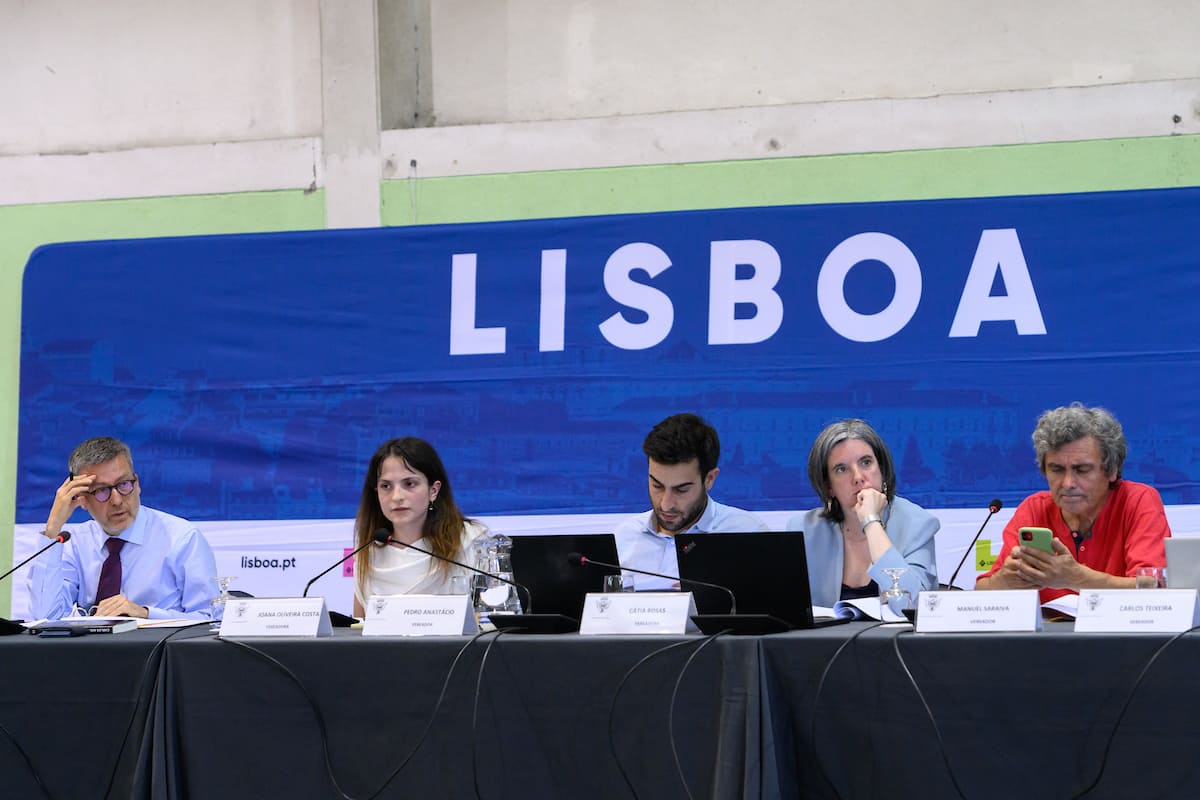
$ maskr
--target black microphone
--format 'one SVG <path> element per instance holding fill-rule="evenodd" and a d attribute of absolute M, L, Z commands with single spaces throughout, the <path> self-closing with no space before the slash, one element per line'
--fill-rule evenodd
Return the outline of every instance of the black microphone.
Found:
<path fill-rule="evenodd" d="M 533 605 L 531 591 L 524 585 L 498 575 L 484 571 L 472 566 L 409 544 L 404 543 L 389 537 L 388 545 L 404 547 L 429 556 L 435 559 L 457 565 L 474 573 L 485 576 L 515 587 L 519 591 L 524 591 L 526 599 L 524 614 L 530 616 L 533 612 Z M 377 531 L 377 535 L 382 531 Z"/>
<path fill-rule="evenodd" d="M 301 596 L 307 598 L 307 593 L 311 587 L 317 580 L 344 563 L 348 559 L 354 556 L 367 547 L 373 544 L 385 545 L 390 541 L 391 535 L 386 529 L 381 528 L 373 533 L 371 539 L 340 559 L 329 567 L 308 581 Z"/>
<path fill-rule="evenodd" d="M 62 530 L 49 544 L 33 554 L 0 576 L 0 580 L 7 578 L 22 567 L 56 545 L 68 541 L 72 534 L 66 530 Z M 26 629 L 19 623 L 0 617 L 0 635 L 10 635 L 20 633 L 24 633 Z"/>
<path fill-rule="evenodd" d="M 727 587 L 711 583 L 637 569 L 599 561 L 589 558 L 578 552 L 568 552 L 567 559 L 568 563 L 578 566 L 591 565 L 671 580 L 678 580 L 681 584 L 689 584 L 723 591 L 729 595 L 730 601 L 730 614 L 736 614 L 736 601 L 733 591 Z"/>
<path fill-rule="evenodd" d="M 0 581 L 8 577 L 19 569 L 57 544 L 64 543 L 71 538 L 70 532 L 66 530 L 62 530 L 49 544 L 24 560 L 0 576 Z"/>
<path fill-rule="evenodd" d="M 990 520 L 996 513 L 1002 509 L 1003 505 L 1001 499 L 993 499 L 989 504 L 989 513 L 975 535 L 951 577 L 949 584 L 940 585 L 938 589 L 953 590 L 962 590 L 961 587 L 954 586 L 954 581 L 966 560 L 971 553 L 982 532 Z"/>

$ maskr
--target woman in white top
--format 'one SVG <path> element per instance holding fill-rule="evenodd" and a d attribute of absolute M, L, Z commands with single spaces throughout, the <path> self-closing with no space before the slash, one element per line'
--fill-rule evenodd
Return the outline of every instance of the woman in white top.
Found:
<path fill-rule="evenodd" d="M 435 449 L 426 441 L 411 436 L 387 441 L 374 454 L 367 469 L 355 525 L 356 546 L 369 542 L 374 532 L 383 529 L 391 535 L 393 544 L 368 547 L 355 556 L 355 616 L 363 616 L 367 598 L 373 595 L 444 592 L 454 574 L 467 574 L 466 570 L 403 546 L 411 545 L 443 557 L 466 563 L 471 543 L 486 532 L 486 527 L 465 518 L 456 504 L 446 471 Z"/>

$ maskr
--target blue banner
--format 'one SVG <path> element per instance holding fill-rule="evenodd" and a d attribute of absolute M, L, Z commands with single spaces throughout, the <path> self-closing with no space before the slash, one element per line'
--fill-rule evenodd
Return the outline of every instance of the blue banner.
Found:
<path fill-rule="evenodd" d="M 23 294 L 17 522 L 44 520 L 71 447 L 90 435 L 114 434 L 131 444 L 147 503 L 196 519 L 293 519 L 353 517 L 368 459 L 383 439 L 410 434 L 429 439 L 441 452 L 467 514 L 602 513 L 647 508 L 642 437 L 658 420 L 680 410 L 701 413 L 722 435 L 722 471 L 712 494 L 724 502 L 766 511 L 814 505 L 805 467 L 809 447 L 823 425 L 846 416 L 864 416 L 887 438 L 897 461 L 900 493 L 929 507 L 979 507 L 996 495 L 1011 503 L 1044 484 L 1036 470 L 1029 435 L 1040 411 L 1076 400 L 1108 406 L 1124 424 L 1131 448 L 1125 476 L 1157 485 L 1168 503 L 1199 502 L 1200 375 L 1193 299 L 1200 295 L 1200 188 L 1072 195 L 758 208 L 384 229 L 73 243 L 41 247 L 27 265 Z"/>

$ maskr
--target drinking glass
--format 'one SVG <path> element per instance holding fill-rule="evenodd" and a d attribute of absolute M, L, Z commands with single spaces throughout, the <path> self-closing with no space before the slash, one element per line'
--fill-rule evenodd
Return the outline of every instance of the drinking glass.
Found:
<path fill-rule="evenodd" d="M 1140 589 L 1156 589 L 1165 587 L 1165 568 L 1161 567 L 1139 567 L 1135 573 L 1135 588 Z"/>
<path fill-rule="evenodd" d="M 880 593 L 881 613 L 882 618 L 884 609 L 888 609 L 897 617 L 904 617 L 904 610 L 913 608 L 912 594 L 900 584 L 900 577 L 906 572 L 908 568 L 887 568 L 883 571 L 893 580 L 891 585 Z"/>
<path fill-rule="evenodd" d="M 603 587 L 603 592 L 633 592 L 635 588 L 632 574 L 612 574 L 604 576 Z"/>
<path fill-rule="evenodd" d="M 212 621 L 211 628 L 218 629 L 222 620 L 226 604 L 230 598 L 229 589 L 230 584 L 236 580 L 236 576 L 221 576 L 212 578 L 217 584 L 220 592 L 218 596 L 211 601 L 212 610 Z"/>

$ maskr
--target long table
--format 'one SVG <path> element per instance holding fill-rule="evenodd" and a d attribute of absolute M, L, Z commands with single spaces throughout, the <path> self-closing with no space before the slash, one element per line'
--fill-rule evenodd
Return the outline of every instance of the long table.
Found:
<path fill-rule="evenodd" d="M 116 635 L 48 639 L 22 634 L 0 637 L 0 797 L 25 798 L 70 798 L 131 797 L 146 781 L 149 755 L 153 751 L 149 715 L 161 665 L 163 644 L 170 631 L 146 630 Z"/>
<path fill-rule="evenodd" d="M 190 630 L 170 638 L 148 631 L 52 642 L 23 636 L 0 639 L 0 723 L 12 738 L 0 743 L 0 768 L 6 796 L 71 798 L 122 797 L 186 798 L 298 797 L 849 798 L 886 796 L 1058 798 L 1084 796 L 1195 796 L 1200 790 L 1196 766 L 1197 636 L 1187 635 L 1156 655 L 1170 636 L 1075 635 L 1065 623 L 1036 634 L 916 635 L 902 627 L 856 624 L 763 637 L 608 637 L 499 635 L 401 640 L 366 637 L 343 629 L 330 639 L 225 641 Z M 13 742 L 29 754 L 26 766 Z"/>
<path fill-rule="evenodd" d="M 669 745 L 674 738 L 683 777 L 696 797 L 757 797 L 757 739 L 760 691 L 756 640 L 725 637 L 709 642 L 697 637 L 674 638 L 489 635 L 474 641 L 459 637 L 398 641 L 340 631 L 330 641 L 260 640 L 240 644 L 210 639 L 171 643 L 163 671 L 166 704 L 162 735 L 167 744 L 159 788 L 169 797 L 338 796 L 338 789 L 352 797 L 474 797 L 477 782 L 484 797 L 686 797 Z M 670 698 L 682 673 L 673 716 Z"/>
<path fill-rule="evenodd" d="M 767 734 L 762 747 L 776 781 L 770 788 L 776 797 L 965 797 L 975 799 L 1106 797 L 1200 797 L 1198 714 L 1200 710 L 1200 637 L 1076 634 L 1071 623 L 1049 623 L 1045 632 L 1028 634 L 917 634 L 892 626 L 848 631 L 859 635 L 835 660 L 819 693 L 817 683 L 828 660 L 790 635 L 760 641 Z M 822 631 L 804 637 L 821 641 L 845 641 L 843 632 Z"/>

